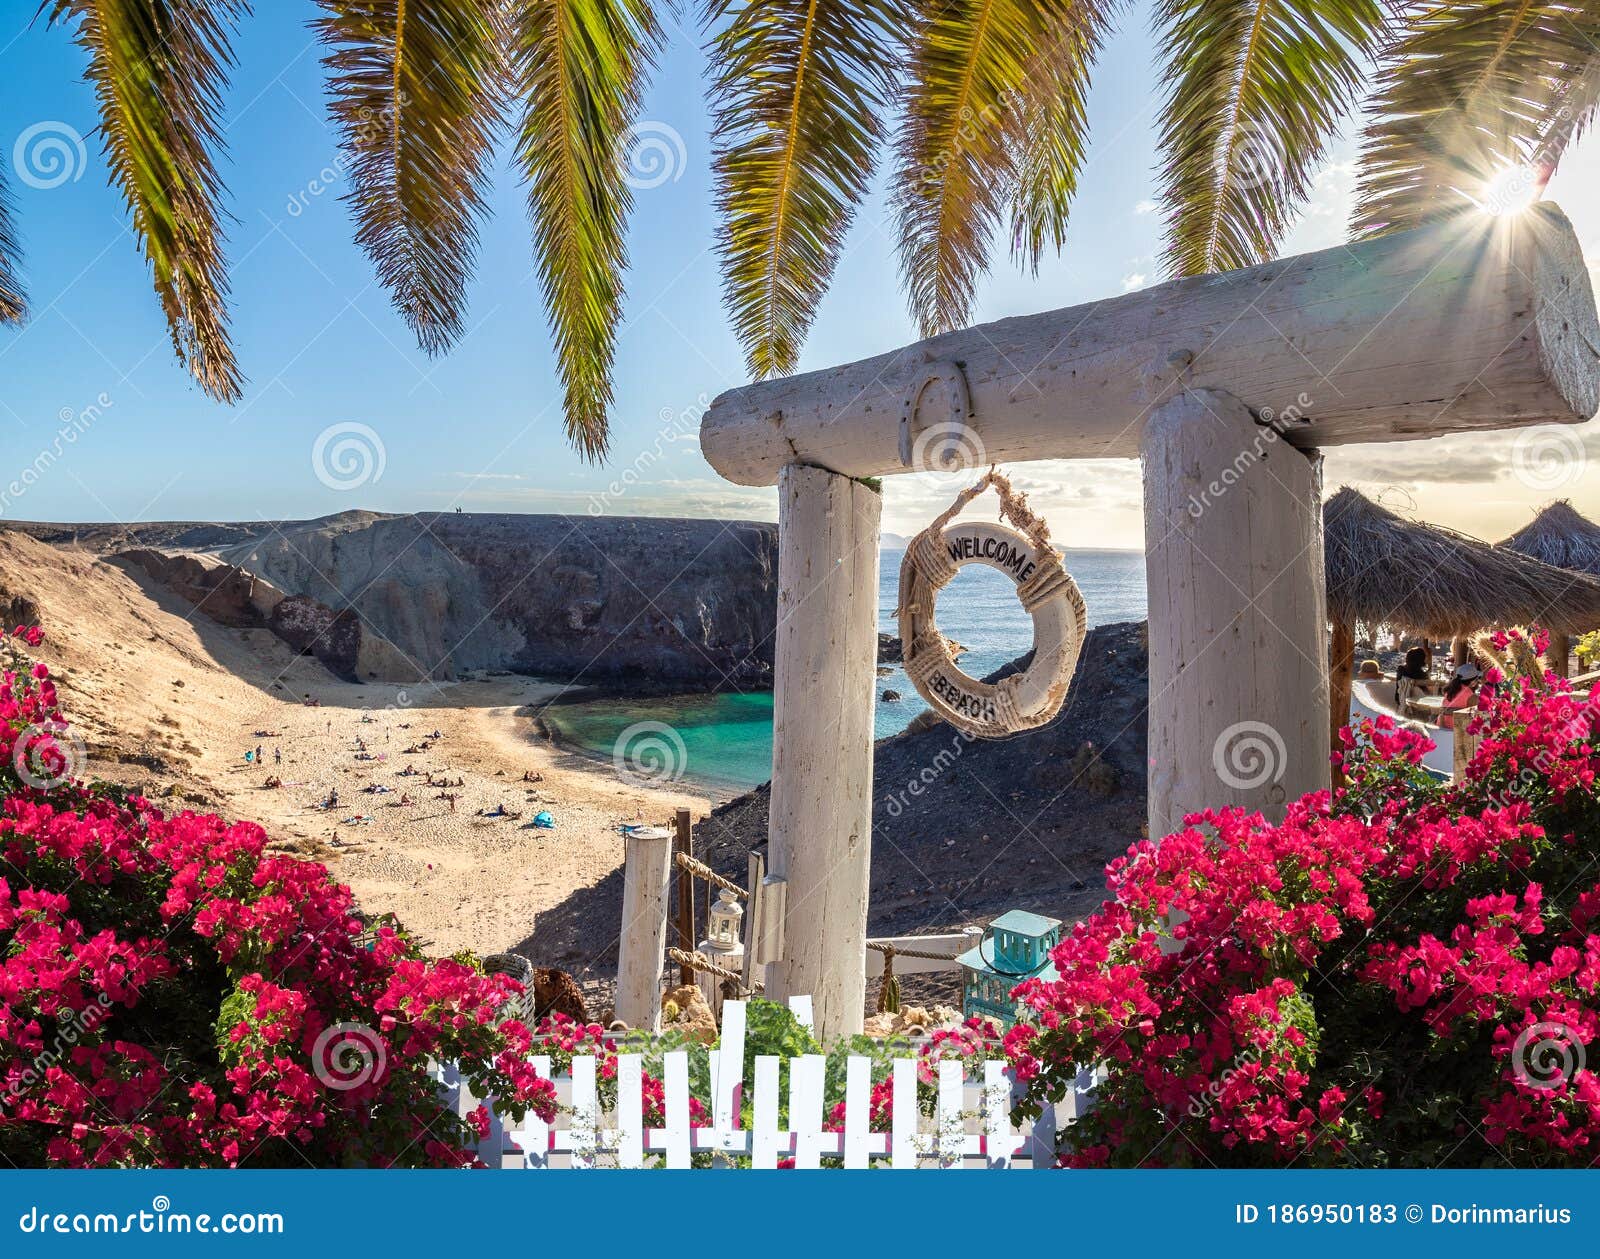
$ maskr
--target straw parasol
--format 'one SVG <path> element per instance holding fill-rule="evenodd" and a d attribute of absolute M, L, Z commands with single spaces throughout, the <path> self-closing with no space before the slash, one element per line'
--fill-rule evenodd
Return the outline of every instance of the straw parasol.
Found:
<path fill-rule="evenodd" d="M 1600 527 L 1574 509 L 1568 500 L 1559 500 L 1544 507 L 1528 525 L 1499 543 L 1498 547 L 1524 555 L 1559 568 L 1600 577 Z M 1549 655 L 1554 669 L 1565 677 L 1567 671 L 1569 640 L 1566 631 L 1553 630 Z"/>
<path fill-rule="evenodd" d="M 1334 732 L 1345 723 L 1349 706 L 1355 623 L 1362 621 L 1400 626 L 1431 638 L 1463 638 L 1483 628 L 1540 625 L 1553 632 L 1580 632 L 1600 624 L 1600 581 L 1436 525 L 1403 519 L 1346 485 L 1324 505 L 1324 537 L 1328 610 L 1333 629 L 1330 663 L 1330 697 Z"/>

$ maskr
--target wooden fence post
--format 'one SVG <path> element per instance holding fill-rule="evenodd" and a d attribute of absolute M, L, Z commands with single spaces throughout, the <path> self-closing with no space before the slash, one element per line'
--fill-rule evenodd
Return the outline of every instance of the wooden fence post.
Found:
<path fill-rule="evenodd" d="M 615 1016 L 631 1027 L 657 1032 L 660 1025 L 661 990 L 660 983 L 667 933 L 669 883 L 671 867 L 671 832 L 659 827 L 639 827 L 625 835 L 624 889 Z"/>
<path fill-rule="evenodd" d="M 1220 391 L 1190 388 L 1158 407 L 1145 429 L 1143 449 L 1147 583 L 1149 594 L 1149 835 L 1156 840 L 1180 828 L 1186 812 L 1236 804 L 1281 819 L 1287 801 L 1329 784 L 1330 725 L 1325 577 L 1322 538 L 1320 463 L 1262 424 L 1237 398 Z"/>
<path fill-rule="evenodd" d="M 821 468 L 789 464 L 779 476 L 779 601 L 774 653 L 774 736 L 768 858 L 771 876 L 787 883 L 781 959 L 767 967 L 766 996 L 777 1001 L 809 993 L 814 999 L 818 1033 L 825 1038 L 861 1031 L 865 993 L 864 964 L 869 878 L 881 494 L 870 486 Z"/>
<path fill-rule="evenodd" d="M 695 929 L 694 877 L 687 870 L 680 867 L 676 871 L 677 927 L 678 949 L 691 954 L 696 950 Z M 680 853 L 693 858 L 692 818 L 688 808 L 678 808 L 675 815 L 673 855 Z M 679 965 L 679 986 L 695 984 L 698 978 L 691 966 Z"/>

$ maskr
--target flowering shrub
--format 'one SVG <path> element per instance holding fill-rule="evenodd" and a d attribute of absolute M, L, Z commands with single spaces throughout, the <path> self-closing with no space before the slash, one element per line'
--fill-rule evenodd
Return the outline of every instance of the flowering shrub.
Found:
<path fill-rule="evenodd" d="M 1466 727 L 1484 736 L 1468 771 L 1452 785 L 1434 782 L 1418 766 L 1427 740 L 1383 721 L 1343 733 L 1346 787 L 1294 801 L 1279 826 L 1234 809 L 1197 814 L 1158 845 L 1142 841 L 1108 868 L 1113 897 L 1053 953 L 1060 978 L 1018 986 L 1032 1019 L 1007 1033 L 1006 1050 L 1029 1090 L 1026 1111 L 1065 1094 L 1079 1065 L 1103 1065 L 1095 1110 L 1068 1131 L 1065 1164 L 1090 1165 L 1588 1165 L 1600 1156 L 1600 1049 L 1600 872 L 1592 852 L 1600 833 L 1595 725 L 1600 694 L 1575 695 L 1561 678 L 1488 670 L 1480 714 Z M 1520 661 L 1528 643 L 1508 637 L 1495 648 Z"/>
<path fill-rule="evenodd" d="M 400 1166 L 460 1164 L 484 1113 L 463 1120 L 443 1108 L 426 1070 L 429 1057 L 457 1062 L 477 1095 L 496 1095 L 510 1111 L 554 1114 L 554 1088 L 528 1066 L 529 1031 L 500 1017 L 517 986 L 464 960 L 427 961 L 395 926 L 364 929 L 347 888 L 332 882 L 324 868 L 267 851 L 260 827 L 187 812 L 168 817 L 142 798 L 80 781 L 83 748 L 59 712 L 47 667 L 22 657 L 19 644 L 39 645 L 38 630 L 18 631 L 0 686 L 0 1157 L 17 1166 Z"/>

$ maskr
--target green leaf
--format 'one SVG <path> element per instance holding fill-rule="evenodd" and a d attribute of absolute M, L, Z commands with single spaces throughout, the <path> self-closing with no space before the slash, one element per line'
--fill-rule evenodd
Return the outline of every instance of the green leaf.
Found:
<path fill-rule="evenodd" d="M 27 304 L 20 273 L 20 242 L 15 232 L 13 216 L 13 200 L 0 171 L 0 323 L 19 324 L 26 318 Z"/>
<path fill-rule="evenodd" d="M 1591 119 L 1600 89 L 1600 7 L 1573 3 L 1485 2 L 1432 4 L 1414 14 L 1382 61 L 1363 141 L 1354 231 L 1364 233 L 1412 226 L 1483 203 L 1487 184 L 1508 168 L 1526 167 L 1529 197 L 1548 180 L 1568 145 Z"/>
<path fill-rule="evenodd" d="M 230 40 L 247 0 L 46 0 L 50 24 L 74 24 L 76 42 L 89 53 L 88 80 L 95 86 L 104 150 L 113 182 L 124 194 L 136 235 L 151 266 L 155 288 L 167 319 L 176 355 L 210 396 L 229 403 L 239 398 L 243 383 L 229 338 L 221 197 L 225 191 L 212 156 L 222 150 L 221 99 L 232 60 Z"/>
<path fill-rule="evenodd" d="M 1160 123 L 1159 143 L 1163 158 L 1161 198 L 1171 227 L 1164 262 L 1167 273 L 1182 276 L 1246 267 L 1271 258 L 1309 189 L 1312 173 L 1325 154 L 1327 141 L 1358 96 L 1366 63 L 1381 41 L 1385 25 L 1384 8 L 1375 0 L 1162 0 L 1157 12 L 1167 91 Z"/>
<path fill-rule="evenodd" d="M 427 353 L 438 354 L 461 336 L 478 241 L 478 225 L 485 218 L 488 171 L 502 123 L 506 81 L 504 9 L 484 0 L 319 0 L 327 15 L 313 23 L 330 50 L 323 62 L 330 71 L 331 106 L 350 174 L 358 243 L 374 262 L 379 280 Z"/>
<path fill-rule="evenodd" d="M 1088 0 L 1083 5 L 1056 0 L 925 0 L 912 52 L 893 198 L 899 221 L 901 266 L 912 308 L 926 336 L 967 323 L 976 280 L 987 269 L 990 243 L 1008 209 L 1017 255 L 1034 264 L 1046 241 L 1060 245 L 1084 143 L 1083 100 L 1086 76 L 1110 10 Z"/>
<path fill-rule="evenodd" d="M 588 459 L 602 458 L 608 448 L 608 414 L 612 399 L 611 374 L 622 301 L 626 221 L 633 205 L 625 164 L 640 93 L 660 36 L 648 6 L 638 0 L 520 0 L 512 33 L 515 85 L 522 107 L 515 154 L 526 180 L 537 259 L 565 391 L 565 427 L 569 438 Z"/>
<path fill-rule="evenodd" d="M 831 282 L 843 242 L 872 173 L 894 84 L 897 33 L 906 28 L 906 10 L 899 0 L 708 0 L 706 21 L 719 30 L 711 44 L 714 169 L 721 222 L 719 242 L 726 298 L 753 377 L 792 372 L 819 303 Z"/>

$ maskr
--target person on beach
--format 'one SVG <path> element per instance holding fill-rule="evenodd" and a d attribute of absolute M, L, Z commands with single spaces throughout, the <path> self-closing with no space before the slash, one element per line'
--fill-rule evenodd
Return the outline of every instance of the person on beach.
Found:
<path fill-rule="evenodd" d="M 1454 713 L 1477 706 L 1477 689 L 1483 676 L 1477 665 L 1470 661 L 1457 667 L 1445 690 L 1438 724 L 1440 729 L 1454 729 Z"/>

